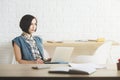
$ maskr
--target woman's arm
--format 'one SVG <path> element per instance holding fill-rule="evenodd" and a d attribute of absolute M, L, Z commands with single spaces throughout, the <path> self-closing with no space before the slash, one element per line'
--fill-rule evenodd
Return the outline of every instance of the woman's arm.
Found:
<path fill-rule="evenodd" d="M 19 62 L 17 63 L 24 64 L 43 64 L 43 61 L 39 59 L 40 60 L 32 61 L 23 60 L 21 55 L 21 51 L 19 47 L 15 42 L 13 48 L 14 48 L 14 52 L 16 60 L 17 61 Z"/>

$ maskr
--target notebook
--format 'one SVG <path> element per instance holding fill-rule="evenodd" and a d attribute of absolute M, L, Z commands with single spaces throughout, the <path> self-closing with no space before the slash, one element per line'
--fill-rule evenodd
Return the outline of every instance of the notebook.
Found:
<path fill-rule="evenodd" d="M 88 75 L 93 73 L 97 71 L 96 70 L 97 66 L 93 64 L 88 63 L 90 64 L 87 63 L 81 64 L 69 63 L 69 66 L 62 66 L 51 68 L 50 67 L 49 73 L 62 73 L 75 74 L 87 74 Z"/>
<path fill-rule="evenodd" d="M 70 60 L 70 58 L 72 54 L 74 48 L 72 47 L 56 47 L 54 54 L 51 61 L 49 62 L 45 62 L 45 64 L 67 64 Z"/>

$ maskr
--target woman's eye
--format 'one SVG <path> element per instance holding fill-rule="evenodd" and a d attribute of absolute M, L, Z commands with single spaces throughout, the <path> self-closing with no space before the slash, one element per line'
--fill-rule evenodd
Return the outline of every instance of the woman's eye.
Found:
<path fill-rule="evenodd" d="M 37 25 L 37 23 L 33 24 L 32 22 L 31 25 Z"/>

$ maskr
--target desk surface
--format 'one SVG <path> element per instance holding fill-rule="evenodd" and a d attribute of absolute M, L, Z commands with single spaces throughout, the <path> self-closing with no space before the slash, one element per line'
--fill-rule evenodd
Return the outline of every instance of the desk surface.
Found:
<path fill-rule="evenodd" d="M 0 80 L 2 79 L 6 80 L 10 79 L 10 78 L 15 80 L 16 79 L 18 80 L 26 78 L 24 79 L 27 80 L 27 79 L 30 80 L 34 79 L 38 80 L 36 79 L 43 80 L 54 80 L 52 79 L 58 80 L 65 79 L 69 80 L 67 79 L 71 80 L 75 79 L 79 80 L 80 79 L 85 80 L 83 79 L 87 80 L 85 79 L 90 80 L 101 80 L 99 79 L 112 80 L 114 78 L 116 79 L 114 80 L 119 80 L 120 78 L 120 71 L 117 71 L 116 66 L 114 65 L 110 66 L 105 69 L 100 69 L 98 70 L 94 73 L 89 75 L 73 74 L 62 74 L 48 73 L 48 70 L 50 69 L 45 69 L 35 70 L 30 67 L 35 66 L 37 65 L 29 64 L 30 65 L 26 64 L 28 65 L 22 64 L 0 64 Z M 41 66 L 47 65 L 51 67 L 62 66 L 66 66 L 65 64 L 61 65 L 63 64 L 42 64 Z"/>

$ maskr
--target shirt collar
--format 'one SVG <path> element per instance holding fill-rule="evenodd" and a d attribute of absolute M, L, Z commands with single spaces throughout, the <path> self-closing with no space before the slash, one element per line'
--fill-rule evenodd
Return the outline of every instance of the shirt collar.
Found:
<path fill-rule="evenodd" d="M 33 37 L 32 35 L 25 32 L 24 31 L 21 35 L 26 39 L 30 40 L 34 38 Z"/>

